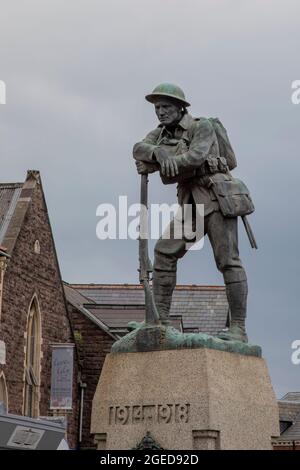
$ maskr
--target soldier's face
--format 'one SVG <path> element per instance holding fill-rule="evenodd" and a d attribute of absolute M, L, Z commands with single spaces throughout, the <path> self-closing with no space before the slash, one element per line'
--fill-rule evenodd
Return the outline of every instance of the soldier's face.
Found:
<path fill-rule="evenodd" d="M 158 101 L 155 104 L 155 111 L 160 123 L 167 127 L 175 124 L 180 121 L 180 120 L 182 116 L 182 107 L 179 105 L 177 105 L 170 101 L 166 99 L 167 100 L 163 99 Z"/>

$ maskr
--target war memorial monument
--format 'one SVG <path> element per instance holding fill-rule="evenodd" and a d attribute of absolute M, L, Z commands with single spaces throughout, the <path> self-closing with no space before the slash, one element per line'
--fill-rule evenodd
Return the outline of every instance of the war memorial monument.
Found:
<path fill-rule="evenodd" d="M 241 217 L 252 247 L 258 248 L 247 217 L 255 209 L 247 186 L 230 172 L 238 165 L 225 128 L 217 118 L 194 118 L 186 111 L 190 105 L 181 89 L 175 85 L 165 83 L 156 87 L 146 98 L 153 106 L 160 124 L 141 141 L 134 145 L 133 154 L 138 172 L 141 176 L 141 205 L 146 209 L 148 204 L 147 186 L 149 174 L 158 171 L 164 184 L 177 184 L 178 202 L 181 208 L 192 206 L 189 216 L 182 208 L 180 222 L 175 216 L 167 230 L 168 236 L 162 236 L 155 245 L 153 269 L 148 255 L 147 234 L 147 210 L 141 211 L 139 248 L 140 268 L 140 281 L 144 287 L 146 316 L 144 323 L 128 325 L 131 331 L 115 343 L 105 361 L 93 402 L 91 430 L 100 450 L 160 449 L 169 450 L 242 449 L 271 449 L 271 438 L 279 435 L 278 406 L 260 346 L 249 344 L 245 325 L 248 289 L 246 272 L 239 257 L 237 218 Z M 223 274 L 230 315 L 230 326 L 215 337 L 202 333 L 183 333 L 170 326 L 169 313 L 176 281 L 177 262 L 188 250 L 187 245 L 192 241 L 183 229 L 178 237 L 178 224 L 181 228 L 189 217 L 194 237 L 192 243 L 207 234 L 212 247 L 217 268 Z M 204 208 L 200 214 L 202 234 L 197 233 L 198 207 Z"/>

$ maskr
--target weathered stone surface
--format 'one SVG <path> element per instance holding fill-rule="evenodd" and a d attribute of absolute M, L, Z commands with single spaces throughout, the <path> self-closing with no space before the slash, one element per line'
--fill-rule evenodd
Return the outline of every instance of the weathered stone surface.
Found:
<path fill-rule="evenodd" d="M 199 349 L 171 350 L 136 353 L 108 354 L 106 359 L 93 401 L 91 431 L 95 436 L 98 443 L 98 449 L 133 449 L 150 432 L 153 439 L 164 449 L 258 449 L 271 449 L 271 437 L 279 435 L 279 425 L 278 408 L 265 362 L 260 358 L 203 348 Z"/>
<path fill-rule="evenodd" d="M 162 326 L 164 325 L 154 326 L 148 325 L 144 324 L 136 324 L 137 328 L 113 344 L 112 348 L 112 352 L 116 353 L 125 352 L 136 352 L 162 350 L 176 349 L 207 348 L 253 356 L 261 357 L 261 350 L 260 346 L 250 344 L 237 341 L 227 341 L 202 333 L 182 333 L 170 326 Z"/>

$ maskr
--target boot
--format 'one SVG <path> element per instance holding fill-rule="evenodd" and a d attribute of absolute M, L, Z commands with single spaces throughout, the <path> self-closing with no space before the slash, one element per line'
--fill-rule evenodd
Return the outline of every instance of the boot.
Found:
<path fill-rule="evenodd" d="M 216 336 L 220 339 L 228 341 L 237 341 L 246 343 L 248 342 L 248 338 L 246 333 L 245 326 L 241 326 L 237 324 L 233 323 L 232 323 L 227 331 L 222 331 Z"/>
<path fill-rule="evenodd" d="M 248 289 L 247 282 L 245 279 L 244 281 L 232 283 L 226 285 L 226 292 L 231 315 L 230 326 L 227 331 L 222 331 L 218 334 L 218 338 L 225 340 L 234 341 L 239 341 L 247 343 L 248 339 L 246 332 L 245 323 L 246 315 L 247 299 Z"/>
<path fill-rule="evenodd" d="M 155 303 L 158 311 L 161 322 L 163 325 L 168 326 L 170 323 L 169 315 L 172 298 L 173 291 L 175 287 L 176 283 L 176 273 L 164 272 L 158 272 L 154 271 L 153 276 L 153 291 Z"/>

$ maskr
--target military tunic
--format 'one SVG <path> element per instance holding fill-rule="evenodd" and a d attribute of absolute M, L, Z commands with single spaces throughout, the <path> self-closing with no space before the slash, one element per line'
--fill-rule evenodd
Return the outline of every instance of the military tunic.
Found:
<path fill-rule="evenodd" d="M 133 151 L 134 159 L 154 164 L 153 169 L 155 168 L 155 161 L 154 150 L 159 146 L 165 148 L 168 154 L 174 157 L 179 169 L 179 176 L 176 178 L 169 178 L 161 175 L 162 180 L 166 185 L 178 181 L 177 191 L 178 201 L 180 205 L 187 204 L 190 200 L 191 194 L 196 204 L 204 204 L 204 216 L 220 208 L 213 192 L 208 188 L 204 177 L 208 175 L 213 177 L 214 180 L 226 180 L 230 179 L 230 175 L 216 171 L 212 173 L 207 162 L 215 162 L 219 155 L 219 150 L 218 141 L 212 125 L 207 118 L 194 119 L 190 114 L 184 114 L 174 131 L 174 136 L 162 125 L 150 132 L 143 141 L 135 144 Z M 229 162 L 229 170 L 233 169 L 236 165 L 236 160 Z"/>

